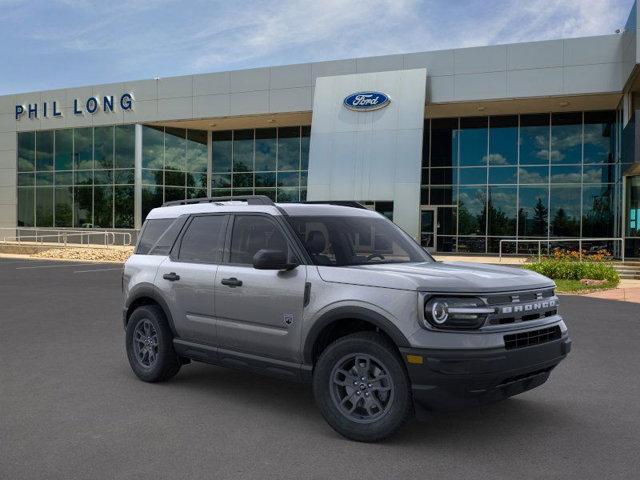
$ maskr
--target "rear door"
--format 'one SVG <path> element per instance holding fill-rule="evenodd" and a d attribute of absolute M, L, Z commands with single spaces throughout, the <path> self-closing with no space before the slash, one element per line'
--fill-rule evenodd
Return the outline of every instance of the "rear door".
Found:
<path fill-rule="evenodd" d="M 196 215 L 189 219 L 182 235 L 173 247 L 170 257 L 160 265 L 156 279 L 156 284 L 163 294 L 171 310 L 176 330 L 180 338 L 210 345 L 216 345 L 216 329 L 214 315 L 214 284 L 219 263 L 221 262 L 229 216 L 222 214 L 211 214 L 207 215 Z"/>
<path fill-rule="evenodd" d="M 290 238 L 279 223 L 272 216 L 257 214 L 235 214 L 225 261 L 218 269 L 215 285 L 215 305 L 218 330 L 218 340 L 220 348 L 290 361 L 298 361 L 306 276 L 306 265 L 301 265 L 290 271 L 258 270 L 253 268 L 253 256 L 261 249 L 285 250 L 291 260 L 298 258 Z"/>

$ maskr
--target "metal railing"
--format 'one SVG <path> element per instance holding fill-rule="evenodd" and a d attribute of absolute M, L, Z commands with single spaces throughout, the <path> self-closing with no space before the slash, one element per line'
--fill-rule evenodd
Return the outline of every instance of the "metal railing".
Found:
<path fill-rule="evenodd" d="M 0 229 L 0 234 L 2 239 L 0 243 L 25 243 L 54 244 L 66 246 L 96 247 L 97 246 L 107 248 L 115 246 L 130 246 L 132 243 L 132 236 L 130 232 L 95 231 L 79 230 L 54 230 L 59 233 L 48 233 L 52 230 L 45 230 L 33 227 L 5 227 Z M 2 235 L 2 231 L 11 231 L 15 235 Z"/>
<path fill-rule="evenodd" d="M 621 242 L 620 257 L 623 262 L 625 259 L 625 238 L 615 237 L 617 238 L 581 238 L 565 239 L 561 238 L 557 239 L 501 239 L 499 243 L 499 260 L 502 261 L 503 251 L 503 243 L 515 243 L 517 248 L 518 243 L 524 243 L 537 244 L 537 254 L 539 261 L 542 256 L 542 245 L 546 243 L 548 252 L 551 248 L 551 244 L 562 243 L 571 243 L 578 244 L 579 258 L 581 261 L 583 253 L 583 243 L 604 242 Z"/>

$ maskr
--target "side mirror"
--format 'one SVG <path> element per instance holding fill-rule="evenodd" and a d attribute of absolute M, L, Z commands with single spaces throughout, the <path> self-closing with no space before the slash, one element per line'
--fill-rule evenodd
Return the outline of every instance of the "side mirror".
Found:
<path fill-rule="evenodd" d="M 289 263 L 288 261 L 286 252 L 279 250 L 260 249 L 253 257 L 253 268 L 261 270 L 292 270 L 299 265 L 295 263 Z"/>

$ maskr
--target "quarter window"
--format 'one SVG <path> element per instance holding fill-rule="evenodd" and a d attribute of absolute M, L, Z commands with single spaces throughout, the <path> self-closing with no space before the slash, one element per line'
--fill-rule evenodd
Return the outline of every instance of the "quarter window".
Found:
<path fill-rule="evenodd" d="M 178 259 L 183 262 L 206 263 L 219 263 L 220 261 L 224 243 L 224 238 L 227 216 L 221 215 L 209 215 L 207 216 L 197 216 L 193 218 L 182 238 Z"/>

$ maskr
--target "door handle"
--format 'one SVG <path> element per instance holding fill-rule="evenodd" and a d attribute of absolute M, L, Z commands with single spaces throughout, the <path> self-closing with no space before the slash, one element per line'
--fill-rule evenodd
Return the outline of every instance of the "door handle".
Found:
<path fill-rule="evenodd" d="M 234 277 L 230 277 L 232 278 L 226 278 L 221 281 L 222 284 L 233 288 L 233 287 L 237 287 L 242 286 L 243 282 Z"/>
<path fill-rule="evenodd" d="M 163 275 L 163 277 L 165 280 L 172 281 L 176 281 L 180 279 L 180 278 L 181 277 L 174 272 L 170 272 L 172 273 L 167 273 Z"/>

